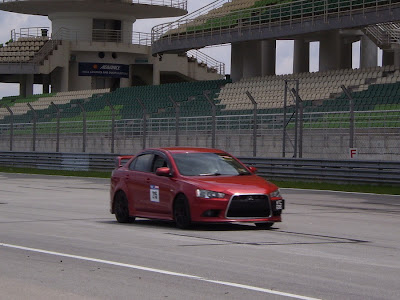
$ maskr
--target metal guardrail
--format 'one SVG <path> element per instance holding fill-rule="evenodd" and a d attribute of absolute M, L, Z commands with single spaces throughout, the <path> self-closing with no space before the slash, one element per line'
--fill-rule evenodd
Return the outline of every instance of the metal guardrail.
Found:
<path fill-rule="evenodd" d="M 340 160 L 304 159 L 268 158 L 252 158 L 244 157 L 240 160 L 247 165 L 255 166 L 258 170 L 258 174 L 264 177 L 273 179 L 313 181 L 332 181 L 341 183 L 345 182 L 369 184 L 400 184 L 400 162 L 378 161 Z M 25 167 L 44 169 L 69 170 L 75 170 L 86 171 L 90 170 L 103 171 L 111 171 L 115 166 L 115 159 L 118 154 L 61 153 L 16 152 L 0 152 L 0 166 Z"/>

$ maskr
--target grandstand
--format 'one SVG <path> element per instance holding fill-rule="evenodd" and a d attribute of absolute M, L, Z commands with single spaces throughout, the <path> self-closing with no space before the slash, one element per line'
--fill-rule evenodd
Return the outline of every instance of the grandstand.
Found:
<path fill-rule="evenodd" d="M 149 146 L 168 146 L 178 142 L 174 135 L 180 134 L 180 143 L 201 146 L 215 146 L 224 148 L 236 155 L 251 155 L 253 146 L 258 139 L 258 153 L 268 156 L 282 156 L 282 148 L 294 149 L 293 138 L 297 138 L 299 112 L 293 96 L 284 86 L 296 87 L 302 102 L 302 131 L 307 157 L 346 158 L 350 145 L 361 149 L 361 157 L 368 159 L 398 159 L 400 155 L 398 139 L 400 127 L 400 32 L 400 2 L 377 0 L 318 1 L 242 0 L 219 0 L 174 22 L 153 27 L 151 48 L 148 34 L 137 40 L 146 40 L 146 44 L 118 43 L 123 37 L 122 32 L 97 31 L 90 44 L 81 31 L 57 28 L 58 35 L 40 37 L 42 31 L 29 38 L 29 45 L 21 43 L 22 33 L 0 51 L 17 53 L 19 63 L 42 61 L 41 70 L 48 68 L 42 75 L 50 75 L 52 94 L 10 97 L 0 101 L 0 135 L 6 137 L 0 145 L 0 149 L 6 149 L 12 134 L 17 148 L 25 150 L 36 143 L 28 141 L 38 135 L 42 149 L 54 149 L 57 122 L 61 120 L 61 131 L 64 151 L 78 151 L 86 144 L 83 151 L 104 152 L 110 149 L 110 138 L 116 138 L 118 152 L 138 151 L 145 143 L 142 138 L 147 138 Z M 65 76 L 69 73 L 78 74 L 78 62 L 84 62 L 78 51 L 90 50 L 95 55 L 113 53 L 115 40 L 118 45 L 118 59 L 131 50 L 137 63 L 129 67 L 140 71 L 130 72 L 129 78 L 120 77 L 118 85 L 110 79 L 70 75 L 67 83 Z M 232 44 L 231 79 L 222 79 L 223 69 L 208 57 L 202 63 L 199 54 L 190 49 L 227 42 Z M 293 74 L 275 75 L 276 41 L 280 39 L 294 39 Z M 313 40 L 320 43 L 319 72 L 309 73 L 309 45 Z M 352 69 L 352 42 L 361 41 L 360 69 Z M 70 58 L 71 68 L 55 67 L 54 62 L 65 56 Z M 92 43 L 98 47 L 103 43 L 104 33 L 108 33 L 105 50 L 91 47 Z M 383 50 L 382 66 L 378 66 L 377 53 L 378 46 Z M 349 90 L 353 105 L 343 91 L 342 85 Z M 176 65 L 181 60 L 196 67 Z M 21 55 L 25 51 L 34 51 L 33 55 Z M 78 41 L 72 41 L 70 36 L 79 36 Z M 106 64 L 116 66 L 116 59 Z M 355 133 L 356 138 L 350 142 L 350 136 Z M 34 44 L 33 39 L 40 41 L 41 45 Z M 65 51 L 69 46 L 73 51 Z M 140 84 L 134 82 L 139 77 Z"/>

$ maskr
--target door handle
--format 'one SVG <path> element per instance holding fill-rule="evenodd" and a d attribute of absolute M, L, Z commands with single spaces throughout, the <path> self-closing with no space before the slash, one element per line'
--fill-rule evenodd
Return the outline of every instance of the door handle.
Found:
<path fill-rule="evenodd" d="M 146 181 L 148 183 L 150 183 L 151 179 L 150 181 L 150 178 L 147 178 Z"/>

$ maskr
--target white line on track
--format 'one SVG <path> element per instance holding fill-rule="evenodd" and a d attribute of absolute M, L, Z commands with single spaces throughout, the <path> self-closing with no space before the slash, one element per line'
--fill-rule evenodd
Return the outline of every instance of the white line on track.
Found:
<path fill-rule="evenodd" d="M 280 188 L 280 190 L 286 190 L 301 191 L 305 191 L 320 192 L 339 193 L 350 194 L 369 195 L 383 196 L 396 197 L 400 197 L 400 195 L 384 194 L 371 193 L 359 192 L 338 191 L 332 190 L 327 190 L 309 189 L 291 188 Z"/>
<path fill-rule="evenodd" d="M 118 262 L 86 257 L 57 252 L 15 245 L 9 244 L 0 243 L 1 247 L 16 249 L 33 252 L 51 255 L 64 257 L 87 261 L 100 263 L 110 265 L 133 269 L 151 272 L 166 275 L 176 276 L 206 282 L 227 286 L 239 288 L 248 290 L 260 292 L 268 294 L 273 294 L 296 299 L 309 300 L 318 300 L 320 299 L 305 296 L 272 290 L 248 285 L 242 284 L 223 281 L 213 280 L 198 276 L 158 269 L 136 265 L 122 263 Z"/>

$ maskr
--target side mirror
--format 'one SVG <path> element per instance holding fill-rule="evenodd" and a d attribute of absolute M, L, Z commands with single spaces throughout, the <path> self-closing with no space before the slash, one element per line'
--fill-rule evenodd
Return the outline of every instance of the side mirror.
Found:
<path fill-rule="evenodd" d="M 255 174 L 257 172 L 257 168 L 253 166 L 249 166 L 251 167 L 248 167 L 249 171 L 253 174 Z"/>
<path fill-rule="evenodd" d="M 156 170 L 156 175 L 159 176 L 170 177 L 171 173 L 171 172 L 170 168 L 166 167 L 161 167 Z"/>

